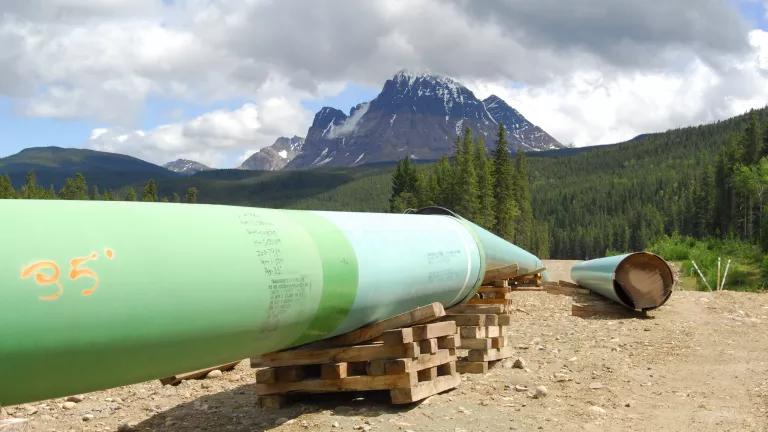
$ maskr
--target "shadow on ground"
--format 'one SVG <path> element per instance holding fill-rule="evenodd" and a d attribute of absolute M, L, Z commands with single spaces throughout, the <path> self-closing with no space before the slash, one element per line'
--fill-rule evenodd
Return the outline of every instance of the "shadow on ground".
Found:
<path fill-rule="evenodd" d="M 389 401 L 389 392 L 354 392 L 295 396 L 281 409 L 259 408 L 254 384 L 249 384 L 227 391 L 201 397 L 193 401 L 178 405 L 168 410 L 157 414 L 135 426 L 133 431 L 246 431 L 253 432 L 270 430 L 286 422 L 296 421 L 297 416 L 307 413 L 327 412 L 329 425 L 333 422 L 333 417 L 360 417 L 362 422 L 366 419 L 374 419 L 385 414 L 392 414 L 410 411 L 419 404 L 391 405 Z"/>

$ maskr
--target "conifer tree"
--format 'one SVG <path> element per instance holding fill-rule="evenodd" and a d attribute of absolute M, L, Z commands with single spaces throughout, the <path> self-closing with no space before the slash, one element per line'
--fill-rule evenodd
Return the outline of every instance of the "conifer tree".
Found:
<path fill-rule="evenodd" d="M 495 217 L 493 231 L 498 235 L 508 240 L 512 240 L 514 236 L 514 223 L 519 211 L 516 205 L 513 188 L 513 174 L 511 161 L 504 126 L 500 124 L 498 130 L 493 162 L 494 205 L 495 207 L 493 213 Z"/>
<path fill-rule="evenodd" d="M 127 188 L 125 196 L 125 201 L 136 201 L 137 197 L 137 194 L 134 188 L 132 186 Z"/>
<path fill-rule="evenodd" d="M 450 209 L 455 207 L 455 200 L 454 187 L 455 181 L 454 174 L 454 170 L 447 157 L 443 156 L 438 161 L 433 168 L 435 191 L 435 196 L 434 200 L 436 205 L 448 208 Z"/>
<path fill-rule="evenodd" d="M 515 243 L 521 247 L 526 249 L 532 247 L 533 238 L 535 237 L 533 215 L 526 157 L 522 151 L 518 151 L 516 155 L 515 166 L 514 181 L 513 185 L 515 200 L 519 209 L 519 213 L 516 219 L 515 236 Z"/>
<path fill-rule="evenodd" d="M 185 202 L 193 204 L 198 202 L 198 189 L 195 187 L 189 187 L 186 193 Z"/>
<path fill-rule="evenodd" d="M 85 200 L 89 199 L 88 194 L 88 187 L 84 176 L 80 173 L 76 173 L 74 177 L 66 178 L 64 184 L 59 192 L 58 196 L 62 199 L 69 200 Z"/>
<path fill-rule="evenodd" d="M 468 219 L 473 221 L 478 219 L 479 201 L 479 191 L 477 177 L 475 170 L 475 154 L 473 147 L 474 146 L 471 129 L 466 127 L 460 141 L 457 141 L 457 149 L 455 157 L 456 171 L 456 193 L 455 197 L 456 201 L 456 205 L 454 209 L 457 213 Z"/>
<path fill-rule="evenodd" d="M 392 192 L 390 198 L 390 211 L 395 212 L 403 212 L 404 210 L 418 206 L 417 197 L 417 187 L 418 177 L 415 169 L 411 163 L 410 158 L 407 157 L 398 162 L 392 178 Z"/>
<path fill-rule="evenodd" d="M 36 175 L 33 171 L 29 171 L 26 175 L 25 180 L 25 184 L 21 188 L 20 192 L 19 197 L 25 199 L 42 199 L 46 197 L 46 191 L 42 188 L 37 185 Z"/>
<path fill-rule="evenodd" d="M 742 146 L 743 150 L 742 159 L 742 164 L 749 165 L 755 163 L 758 161 L 763 151 L 763 131 L 761 126 L 758 121 L 756 114 L 753 112 L 750 117 L 747 127 L 742 137 Z"/>
<path fill-rule="evenodd" d="M 147 202 L 154 202 L 158 201 L 158 194 L 157 185 L 154 179 L 150 179 L 145 185 L 142 194 L 142 201 Z"/>
<path fill-rule="evenodd" d="M 481 137 L 476 137 L 474 145 L 474 158 L 478 181 L 478 206 L 477 223 L 487 229 L 492 229 L 494 222 L 494 205 L 493 182 L 492 165 L 488 157 L 484 141 Z"/>
<path fill-rule="evenodd" d="M 10 177 L 7 175 L 2 175 L 0 178 L 0 199 L 11 199 L 16 198 L 16 192 L 12 184 Z"/>

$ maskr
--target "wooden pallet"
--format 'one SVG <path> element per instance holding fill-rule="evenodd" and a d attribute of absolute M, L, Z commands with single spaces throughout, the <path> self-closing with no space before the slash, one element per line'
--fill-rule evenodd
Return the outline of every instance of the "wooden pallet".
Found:
<path fill-rule="evenodd" d="M 384 390 L 389 391 L 392 404 L 411 403 L 458 386 L 461 381 L 456 365 L 456 349 L 461 341 L 455 324 L 451 320 L 383 331 L 376 337 L 377 341 L 358 345 L 326 348 L 308 347 L 266 354 L 252 360 L 252 367 L 267 367 L 256 372 L 256 389 L 261 407 L 279 407 L 288 396 L 298 394 Z"/>
<path fill-rule="evenodd" d="M 486 373 L 488 369 L 500 360 L 510 357 L 514 354 L 514 350 L 509 344 L 510 327 L 512 323 L 512 315 L 508 314 L 511 308 L 512 286 L 482 286 L 479 291 L 478 296 L 467 303 L 450 308 L 443 319 L 455 322 L 459 331 L 460 339 L 458 347 L 460 351 L 457 366 L 459 373 Z"/>

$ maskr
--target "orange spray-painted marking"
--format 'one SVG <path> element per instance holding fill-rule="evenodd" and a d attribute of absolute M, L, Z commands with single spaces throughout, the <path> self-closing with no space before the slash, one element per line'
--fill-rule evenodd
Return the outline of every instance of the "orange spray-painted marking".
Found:
<path fill-rule="evenodd" d="M 58 281 L 61 274 L 59 266 L 53 261 L 47 260 L 43 260 L 31 264 L 21 269 L 21 277 L 25 279 L 33 275 L 36 283 L 41 286 L 55 285 L 57 288 L 56 292 L 48 295 L 39 296 L 38 299 L 45 301 L 50 301 L 57 300 L 63 293 L 63 287 Z M 53 273 L 47 274 L 42 270 L 49 270 Z"/>
<path fill-rule="evenodd" d="M 87 277 L 94 280 L 94 284 L 89 288 L 82 290 L 81 293 L 84 296 L 90 296 L 98 288 L 99 282 L 98 275 L 93 270 L 86 268 L 79 268 L 84 264 L 89 261 L 99 258 L 96 252 L 92 252 L 90 256 L 74 258 L 70 261 L 71 270 L 69 276 L 71 280 L 76 280 L 82 277 Z"/>
<path fill-rule="evenodd" d="M 104 251 L 105 255 L 108 259 L 112 260 L 114 256 L 114 252 L 112 249 L 108 248 L 107 247 Z"/>

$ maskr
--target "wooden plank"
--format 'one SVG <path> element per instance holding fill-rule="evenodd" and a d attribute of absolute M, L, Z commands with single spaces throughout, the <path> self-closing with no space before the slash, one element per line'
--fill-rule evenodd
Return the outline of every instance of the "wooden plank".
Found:
<path fill-rule="evenodd" d="M 170 377 L 163 378 L 159 380 L 162 385 L 177 385 L 185 380 L 205 378 L 209 372 L 214 370 L 229 371 L 235 368 L 240 362 L 240 360 L 237 361 L 212 367 L 174 375 Z"/>
<path fill-rule="evenodd" d="M 426 381 L 430 381 L 436 379 L 438 375 L 437 371 L 437 367 L 429 367 L 431 368 L 426 368 L 418 371 L 417 373 L 418 381 L 421 382 Z"/>
<path fill-rule="evenodd" d="M 258 360 L 258 365 L 274 367 L 347 362 L 354 362 L 393 358 L 416 358 L 420 353 L 418 344 L 414 342 L 400 345 L 390 345 L 378 344 L 320 349 L 298 349 L 264 354 Z"/>
<path fill-rule="evenodd" d="M 459 361 L 456 363 L 457 371 L 462 374 L 483 374 L 488 372 L 489 366 L 488 362 L 484 361 L 477 362 L 471 361 Z"/>
<path fill-rule="evenodd" d="M 513 288 L 509 287 L 482 286 L 478 290 L 479 293 L 484 294 L 506 294 L 512 292 Z"/>
<path fill-rule="evenodd" d="M 307 345 L 310 348 L 327 348 L 354 345 L 369 341 L 380 336 L 385 332 L 389 330 L 420 324 L 432 321 L 445 315 L 445 311 L 441 303 L 436 302 L 375 323 L 366 326 L 342 335 Z"/>
<path fill-rule="evenodd" d="M 591 291 L 587 289 L 576 287 L 571 287 L 561 286 L 544 286 L 544 290 L 549 293 L 553 294 L 570 295 L 590 295 Z"/>
<path fill-rule="evenodd" d="M 383 343 L 391 345 L 394 344 L 400 344 L 412 342 L 414 341 L 413 331 L 412 328 L 402 328 L 400 329 L 388 330 L 381 335 L 380 338 Z"/>
<path fill-rule="evenodd" d="M 339 379 L 344 378 L 348 376 L 348 363 L 344 362 L 339 363 L 335 363 L 325 364 L 321 365 L 321 379 Z"/>
<path fill-rule="evenodd" d="M 390 391 L 391 400 L 393 404 L 403 404 L 412 403 L 424 399 L 428 397 L 456 387 L 461 383 L 461 377 L 457 374 L 452 375 L 438 376 L 435 380 L 421 382 L 409 388 L 395 389 Z"/>
<path fill-rule="evenodd" d="M 615 303 L 605 302 L 593 302 L 591 303 L 573 303 L 572 308 L 572 315 L 578 317 L 585 318 L 597 316 L 608 317 L 647 317 L 647 312 L 636 311 L 632 310 Z"/>
<path fill-rule="evenodd" d="M 561 280 L 558 283 L 559 285 L 563 287 L 582 288 L 581 286 L 575 283 L 569 281 Z"/>
<path fill-rule="evenodd" d="M 439 319 L 446 321 L 453 321 L 458 326 L 481 326 L 486 325 L 486 314 L 456 314 L 454 315 L 447 315 Z M 494 316 L 493 314 L 488 316 Z"/>
<path fill-rule="evenodd" d="M 258 395 L 281 394 L 294 392 L 313 393 L 319 393 L 341 391 L 357 391 L 380 390 L 388 390 L 398 388 L 406 388 L 415 386 L 418 382 L 416 373 L 409 373 L 404 375 L 358 376 L 349 376 L 344 378 L 332 380 L 316 379 L 311 379 L 295 382 L 278 382 L 270 384 L 255 384 L 255 390 Z"/>
<path fill-rule="evenodd" d="M 486 332 L 485 337 L 496 337 L 501 336 L 501 330 L 499 326 L 488 326 L 490 327 L 486 327 Z"/>
<path fill-rule="evenodd" d="M 463 326 L 459 328 L 459 332 L 462 339 L 466 338 L 477 339 L 486 337 L 486 331 L 487 327 L 483 326 Z"/>
<path fill-rule="evenodd" d="M 475 299 L 473 298 L 468 301 L 469 304 L 480 304 L 487 305 L 485 304 L 491 305 L 495 304 L 504 305 L 509 304 L 510 300 L 506 299 L 495 299 L 491 298 Z"/>
<path fill-rule="evenodd" d="M 519 270 L 519 266 L 517 264 L 513 264 L 508 266 L 491 270 L 487 270 L 484 276 L 483 283 L 504 283 L 510 278 L 517 276 Z"/>
<path fill-rule="evenodd" d="M 418 342 L 419 348 L 420 353 L 425 354 L 425 353 L 432 354 L 436 353 L 438 350 L 438 344 L 436 339 L 432 338 L 433 339 L 428 339 L 422 340 Z"/>
<path fill-rule="evenodd" d="M 461 342 L 461 337 L 458 333 L 454 335 L 451 335 L 437 338 L 438 346 L 439 349 L 445 349 L 458 348 Z"/>
<path fill-rule="evenodd" d="M 497 324 L 501 326 L 508 326 L 512 324 L 513 315 L 509 314 L 499 314 L 501 315 L 497 315 Z"/>
<path fill-rule="evenodd" d="M 275 380 L 278 382 L 290 382 L 299 381 L 305 378 L 306 374 L 305 366 L 284 366 L 275 368 Z"/>
<path fill-rule="evenodd" d="M 487 338 L 462 338 L 460 348 L 465 349 L 486 350 L 492 348 L 492 344 L 491 339 Z"/>
<path fill-rule="evenodd" d="M 447 312 L 448 315 L 463 314 L 501 314 L 505 312 L 505 308 L 501 305 L 494 305 L 472 304 L 462 304 L 451 307 Z"/>
<path fill-rule="evenodd" d="M 256 383 L 274 383 L 276 380 L 276 368 L 267 368 L 256 371 Z"/>
<path fill-rule="evenodd" d="M 396 375 L 414 372 L 428 368 L 434 367 L 457 360 L 455 354 L 450 351 L 452 350 L 442 349 L 433 354 L 422 354 L 416 359 L 405 359 L 383 360 L 385 373 L 389 375 Z"/>
<path fill-rule="evenodd" d="M 418 325 L 411 327 L 414 341 L 419 341 L 427 339 L 451 335 L 457 333 L 456 323 L 453 321 L 446 321 L 442 322 L 433 323 L 422 325 Z"/>
<path fill-rule="evenodd" d="M 493 349 L 485 351 L 477 350 L 470 350 L 467 357 L 467 361 L 475 362 L 492 361 L 499 360 L 510 357 L 514 355 L 514 348 L 511 346 L 501 348 L 497 349 Z"/>
<path fill-rule="evenodd" d="M 502 348 L 506 346 L 507 346 L 507 341 L 505 336 L 501 336 L 497 337 L 487 338 L 488 342 L 489 341 L 492 348 Z"/>

